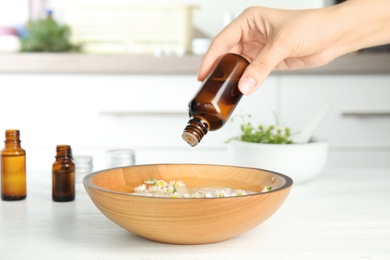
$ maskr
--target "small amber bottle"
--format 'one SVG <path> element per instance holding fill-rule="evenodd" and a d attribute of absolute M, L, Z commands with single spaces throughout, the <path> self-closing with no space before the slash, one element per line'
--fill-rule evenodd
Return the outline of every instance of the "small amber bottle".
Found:
<path fill-rule="evenodd" d="M 209 131 L 217 130 L 223 126 L 229 118 L 243 95 L 238 88 L 238 82 L 249 63 L 246 59 L 236 54 L 229 53 L 222 56 L 203 83 L 199 91 L 189 103 L 189 115 L 190 119 L 183 132 L 182 137 L 186 142 L 192 146 L 196 146 Z"/>
<path fill-rule="evenodd" d="M 5 130 L 5 146 L 1 153 L 1 192 L 2 200 L 21 200 L 25 199 L 27 194 L 26 189 L 26 155 L 25 150 L 21 149 L 20 131 L 15 129 Z"/>
<path fill-rule="evenodd" d="M 73 201 L 75 198 L 75 165 L 73 161 L 71 149 L 72 148 L 68 145 L 63 144 L 56 147 L 56 159 L 52 167 L 52 197 L 53 201 L 60 202 L 64 202 Z"/>

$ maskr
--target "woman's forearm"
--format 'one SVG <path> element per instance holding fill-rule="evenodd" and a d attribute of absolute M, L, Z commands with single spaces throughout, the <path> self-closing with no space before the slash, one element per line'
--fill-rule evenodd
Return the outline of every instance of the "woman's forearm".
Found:
<path fill-rule="evenodd" d="M 339 39 L 334 43 L 338 45 L 342 54 L 361 49 L 390 43 L 390 0 L 346 0 L 348 1 L 330 8 L 335 8 L 334 14 L 336 23 L 334 25 L 334 29 L 338 31 L 341 27 Z"/>

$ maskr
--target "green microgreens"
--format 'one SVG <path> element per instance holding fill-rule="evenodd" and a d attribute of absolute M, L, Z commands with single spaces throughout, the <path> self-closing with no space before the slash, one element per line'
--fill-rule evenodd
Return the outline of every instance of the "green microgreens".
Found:
<path fill-rule="evenodd" d="M 279 124 L 276 114 L 274 112 L 276 124 L 274 125 L 265 126 L 261 124 L 258 127 L 254 127 L 251 123 L 246 120 L 246 117 L 250 118 L 252 115 L 241 115 L 243 123 L 239 126 L 241 131 L 240 135 L 229 139 L 227 142 L 229 142 L 232 140 L 236 140 L 253 143 L 278 144 L 291 144 L 294 142 L 291 138 L 292 134 L 290 128 Z M 234 121 L 233 117 L 230 121 Z"/>

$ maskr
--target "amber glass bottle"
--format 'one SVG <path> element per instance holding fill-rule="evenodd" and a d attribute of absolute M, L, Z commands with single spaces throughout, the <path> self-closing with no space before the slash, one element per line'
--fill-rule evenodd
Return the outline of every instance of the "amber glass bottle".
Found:
<path fill-rule="evenodd" d="M 21 149 L 20 130 L 10 129 L 12 130 L 6 130 L 5 135 L 5 146 L 1 153 L 1 192 L 2 200 L 21 200 L 25 199 L 27 194 L 26 189 L 26 155 L 25 150 Z"/>
<path fill-rule="evenodd" d="M 53 201 L 59 202 L 63 202 L 72 201 L 75 199 L 75 167 L 72 156 L 71 147 L 68 145 L 58 145 L 56 148 L 56 159 L 52 167 L 52 197 Z"/>
<path fill-rule="evenodd" d="M 221 57 L 217 64 L 202 84 L 199 91 L 189 103 L 189 115 L 190 119 L 183 132 L 182 137 L 186 142 L 192 146 L 196 146 L 207 133 L 209 131 L 217 130 L 223 126 L 229 118 L 243 95 L 238 88 L 238 82 L 244 71 L 249 64 L 247 60 L 239 55 L 228 53 Z"/>

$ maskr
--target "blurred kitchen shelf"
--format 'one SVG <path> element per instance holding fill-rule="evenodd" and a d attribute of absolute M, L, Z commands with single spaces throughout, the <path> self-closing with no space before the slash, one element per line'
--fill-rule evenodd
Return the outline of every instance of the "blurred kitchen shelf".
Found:
<path fill-rule="evenodd" d="M 96 74 L 190 74 L 195 73 L 200 63 L 200 57 L 194 56 L 186 56 L 180 57 L 166 56 L 162 57 L 146 56 L 124 55 L 101 55 L 87 54 L 65 53 L 19 53 L 17 54 L 0 54 L 0 73 L 65 73 Z"/>
<path fill-rule="evenodd" d="M 100 55 L 67 53 L 0 53 L 0 73 L 50 73 L 95 74 L 196 74 L 202 57 L 191 55 L 181 57 L 171 56 L 154 57 L 150 56 L 118 55 Z M 354 53 L 338 58 L 329 64 L 318 68 L 290 71 L 276 71 L 272 74 L 291 74 L 295 75 L 316 74 L 390 74 L 390 53 Z"/>

